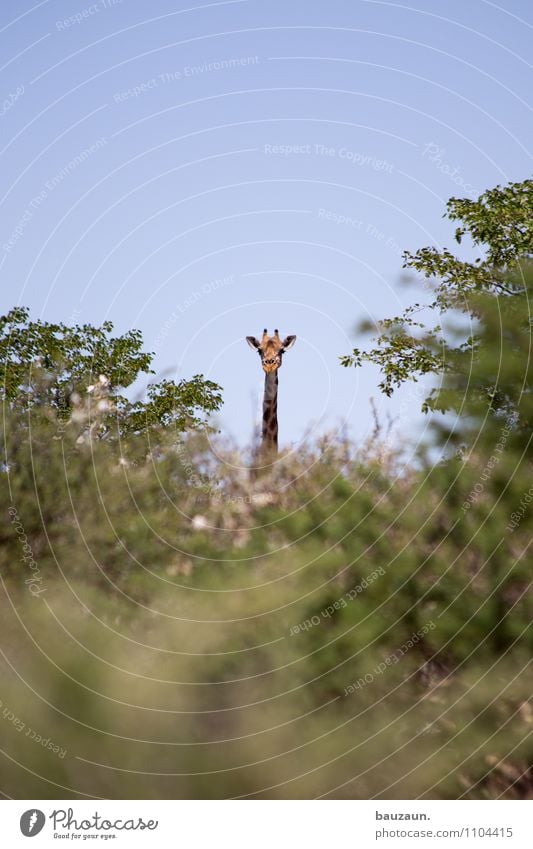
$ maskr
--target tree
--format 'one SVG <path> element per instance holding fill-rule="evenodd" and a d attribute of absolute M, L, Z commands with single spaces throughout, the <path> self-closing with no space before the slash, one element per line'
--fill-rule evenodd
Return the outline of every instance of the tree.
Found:
<path fill-rule="evenodd" d="M 466 235 L 482 255 L 472 262 L 460 259 L 449 250 L 425 247 L 413 253 L 404 252 L 404 266 L 422 273 L 427 281 L 423 287 L 433 295 L 428 304 L 414 303 L 399 316 L 378 321 L 378 334 L 369 350 L 363 351 L 357 348 L 340 358 L 342 365 L 360 367 L 365 361 L 378 365 L 383 375 L 379 388 L 388 396 L 403 383 L 430 374 L 444 376 L 452 371 L 465 370 L 479 347 L 479 296 L 484 295 L 496 302 L 511 299 L 522 299 L 522 304 L 514 307 L 520 316 L 526 315 L 529 301 L 523 275 L 533 254 L 533 180 L 527 180 L 486 191 L 476 200 L 451 198 L 447 204 L 446 218 L 460 223 L 455 232 L 455 240 L 460 245 Z M 449 410 L 450 393 L 434 387 L 424 401 L 423 410 Z M 448 313 L 465 319 L 451 343 L 443 331 L 442 320 Z M 418 318 L 423 311 L 439 315 L 439 322 L 428 327 Z M 367 332 L 374 328 L 364 323 L 359 329 Z M 490 386 L 479 389 L 490 394 Z"/>
<path fill-rule="evenodd" d="M 69 420 L 73 410 L 85 395 L 92 395 L 100 406 L 100 435 L 140 433 L 156 425 L 171 426 L 180 431 L 198 428 L 206 424 L 205 416 L 219 409 L 222 403 L 219 385 L 199 375 L 178 381 L 166 380 L 148 386 L 146 401 L 131 402 L 121 393 L 142 374 L 154 374 L 151 364 L 154 355 L 143 351 L 142 333 L 138 330 L 131 330 L 121 336 L 112 336 L 113 325 L 109 320 L 98 327 L 87 324 L 70 327 L 64 324 L 30 320 L 28 309 L 19 306 L 0 318 L 0 399 L 12 409 L 22 412 L 36 411 L 41 408 L 52 409 L 60 420 Z"/>

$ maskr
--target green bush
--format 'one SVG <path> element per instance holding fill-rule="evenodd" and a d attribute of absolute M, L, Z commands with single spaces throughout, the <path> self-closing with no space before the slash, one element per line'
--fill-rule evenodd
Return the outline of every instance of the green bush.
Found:
<path fill-rule="evenodd" d="M 39 798 L 92 795 L 119 798 L 229 797 L 419 797 L 495 796 L 506 770 L 530 759 L 527 683 L 519 677 L 533 649 L 530 596 L 523 591 L 527 576 L 522 553 L 530 530 L 529 514 L 514 531 L 502 533 L 524 481 L 505 490 L 505 497 L 497 501 L 498 488 L 517 459 L 510 439 L 482 495 L 465 512 L 460 509 L 484 468 L 485 447 L 467 459 L 454 457 L 431 468 L 402 469 L 398 459 L 370 444 L 351 457 L 349 446 L 330 441 L 282 458 L 269 475 L 251 476 L 228 447 L 198 435 L 177 438 L 160 431 L 155 454 L 144 437 L 120 443 L 89 438 L 82 412 L 59 433 L 53 416 L 36 414 L 24 428 L 14 413 L 5 418 L 6 466 L 2 491 L 4 526 L 0 568 L 5 593 L 2 603 L 3 709 L 67 752 L 64 757 L 45 748 L 5 719 L 4 789 L 10 796 Z M 24 539 L 39 573 L 22 560 Z M 504 791 L 512 797 L 522 792 L 508 780 Z M 512 767 L 504 760 L 513 751 Z"/>

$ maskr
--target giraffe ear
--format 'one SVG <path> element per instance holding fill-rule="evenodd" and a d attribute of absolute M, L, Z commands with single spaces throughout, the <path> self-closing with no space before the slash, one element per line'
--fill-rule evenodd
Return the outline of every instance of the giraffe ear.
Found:
<path fill-rule="evenodd" d="M 288 335 L 283 341 L 282 345 L 282 349 L 284 352 L 291 348 L 294 344 L 296 340 L 297 337 L 294 335 Z"/>
<path fill-rule="evenodd" d="M 248 336 L 247 335 L 246 340 L 249 346 L 254 349 L 258 349 L 260 345 L 259 341 L 254 337 L 252 336 Z"/>

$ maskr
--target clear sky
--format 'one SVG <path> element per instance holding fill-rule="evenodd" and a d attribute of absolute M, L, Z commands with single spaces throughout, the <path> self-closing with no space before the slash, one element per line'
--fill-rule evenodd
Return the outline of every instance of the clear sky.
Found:
<path fill-rule="evenodd" d="M 140 327 L 157 368 L 182 378 L 201 372 L 225 387 L 220 424 L 241 443 L 249 441 L 262 393 L 262 371 L 243 338 L 266 327 L 299 337 L 280 373 L 280 436 L 282 444 L 297 443 L 305 432 L 343 426 L 359 440 L 372 430 L 369 397 L 375 396 L 382 414 L 397 417 L 397 430 L 411 432 L 420 424 L 419 401 L 409 388 L 390 401 L 379 396 L 375 370 L 344 370 L 337 357 L 353 348 L 356 321 L 390 316 L 421 294 L 400 284 L 401 251 L 431 244 L 451 246 L 452 225 L 441 218 L 447 197 L 475 196 L 486 188 L 531 175 L 531 52 L 533 9 L 530 0 L 416 0 L 412 3 L 378 0 L 233 0 L 229 2 L 90 0 L 4 1 L 0 8 L 1 70 L 0 145 L 1 160 L 0 309 L 23 303 L 42 319 L 98 323 L 111 318 L 118 332 Z"/>

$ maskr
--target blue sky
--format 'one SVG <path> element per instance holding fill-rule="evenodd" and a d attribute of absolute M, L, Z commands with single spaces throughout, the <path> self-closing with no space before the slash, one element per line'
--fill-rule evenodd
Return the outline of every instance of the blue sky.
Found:
<path fill-rule="evenodd" d="M 1 190 L 1 310 L 23 303 L 42 319 L 98 323 L 111 318 L 118 332 L 140 327 L 158 370 L 181 378 L 200 372 L 223 385 L 225 402 L 219 423 L 242 444 L 249 441 L 263 390 L 259 362 L 243 339 L 268 327 L 299 336 L 280 373 L 280 435 L 282 444 L 297 443 L 305 433 L 343 426 L 359 441 L 372 430 L 369 396 L 375 396 L 382 416 L 395 416 L 397 433 L 418 434 L 422 423 L 417 394 L 409 387 L 390 400 L 379 397 L 375 370 L 344 370 L 337 357 L 353 348 L 357 321 L 393 315 L 422 293 L 399 283 L 402 249 L 451 244 L 452 225 L 441 218 L 448 196 L 473 196 L 496 184 L 531 175 L 532 77 L 529 61 L 533 16 L 529 0 L 397 3 L 378 0 L 191 2 L 108 0 L 72 2 L 49 0 L 33 4 L 21 0 L 0 9 L 2 80 L 0 118 Z"/>

